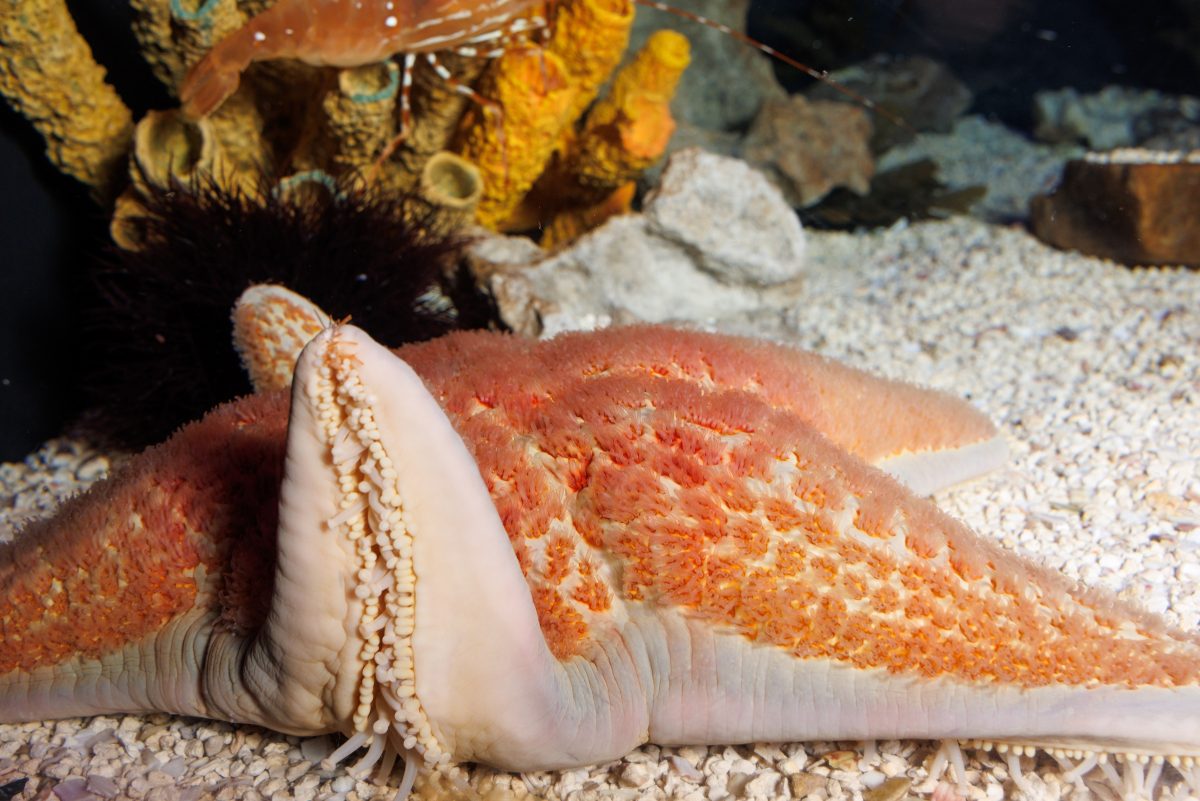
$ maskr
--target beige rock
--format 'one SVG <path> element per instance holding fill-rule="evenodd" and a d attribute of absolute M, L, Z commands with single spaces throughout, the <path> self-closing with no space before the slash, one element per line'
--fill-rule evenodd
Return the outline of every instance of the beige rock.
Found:
<path fill-rule="evenodd" d="M 885 781 L 877 787 L 863 792 L 863 801 L 900 801 L 905 798 L 912 784 L 912 780 L 905 777 L 895 777 Z"/>
<path fill-rule="evenodd" d="M 798 799 L 804 799 L 826 786 L 827 778 L 810 773 L 798 773 L 788 776 L 789 787 L 792 797 Z"/>

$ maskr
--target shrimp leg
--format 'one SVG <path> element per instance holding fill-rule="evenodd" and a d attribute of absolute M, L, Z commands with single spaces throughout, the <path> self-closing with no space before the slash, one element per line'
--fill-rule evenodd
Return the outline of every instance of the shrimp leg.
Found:
<path fill-rule="evenodd" d="M 179 92 L 183 113 L 190 118 L 197 119 L 212 112 L 237 90 L 242 73 L 252 62 L 279 58 L 294 57 L 304 49 L 312 29 L 313 13 L 310 0 L 280 0 L 217 43 L 186 75 Z"/>

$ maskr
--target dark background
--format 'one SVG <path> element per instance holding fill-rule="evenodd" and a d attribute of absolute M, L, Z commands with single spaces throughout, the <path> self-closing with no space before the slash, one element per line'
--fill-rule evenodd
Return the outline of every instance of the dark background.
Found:
<path fill-rule="evenodd" d="M 984 113 L 1020 129 L 1028 129 L 1031 94 L 1040 89 L 1073 86 L 1086 93 L 1116 83 L 1195 93 L 1200 85 L 1200 0 L 892 0 L 757 0 L 751 11 L 751 32 L 775 46 L 821 68 L 835 68 L 880 51 L 927 54 L 948 64 L 976 93 L 974 112 Z M 57 434 L 81 411 L 79 317 L 89 302 L 86 275 L 107 242 L 107 219 L 78 183 L 59 174 L 45 159 L 41 139 L 19 115 L 0 103 L 0 283 L 0 461 L 19 460 L 44 440 Z M 80 28 L 136 118 L 149 108 L 170 106 L 170 100 L 142 62 L 129 28 L 127 3 L 122 0 L 74 0 L 68 3 Z M 780 77 L 792 90 L 799 87 L 799 77 L 780 71 Z"/>
<path fill-rule="evenodd" d="M 43 441 L 58 434 L 82 409 L 77 375 L 81 364 L 79 317 L 88 300 L 87 273 L 107 243 L 107 217 L 80 183 L 59 173 L 45 157 L 42 137 L 18 114 L 0 100 L 0 260 L 0 461 L 20 460 Z M 124 0 L 71 0 L 67 3 L 79 28 L 92 47 L 96 58 L 109 69 L 109 77 L 137 118 L 149 108 L 170 106 L 170 99 L 143 62 L 130 30 L 128 3 Z"/>

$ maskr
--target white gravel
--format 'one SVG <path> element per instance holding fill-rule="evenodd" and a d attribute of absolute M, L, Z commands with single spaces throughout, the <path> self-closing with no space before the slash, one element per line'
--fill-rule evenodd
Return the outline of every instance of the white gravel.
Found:
<path fill-rule="evenodd" d="M 997 421 L 1011 439 L 1011 466 L 937 498 L 940 505 L 978 530 L 1071 576 L 1112 589 L 1194 630 L 1200 620 L 1200 271 L 1137 270 L 1047 249 L 1022 232 L 964 220 L 896 228 L 872 235 L 809 234 L 809 271 L 798 299 L 709 324 L 717 328 L 785 339 L 861 366 L 967 395 Z M 389 797 L 393 791 L 315 767 L 330 745 L 323 738 L 307 742 L 248 727 L 170 717 L 108 717 L 0 727 L 0 784 L 30 778 L 19 799 L 366 798 Z M 476 769 L 472 778 L 483 797 L 494 798 L 534 796 L 575 799 L 682 799 L 688 801 L 782 798 L 836 799 L 929 797 L 934 788 L 922 770 L 935 745 L 925 741 L 664 749 L 648 745 L 619 762 L 588 769 L 511 777 Z M 106 457 L 62 441 L 49 444 L 23 464 L 0 466 L 0 532 L 19 519 L 43 512 L 58 498 L 104 471 Z M 1019 798 L 999 757 L 970 753 L 972 799 Z M 1049 759 L 1022 760 L 1037 799 L 1080 798 Z"/>

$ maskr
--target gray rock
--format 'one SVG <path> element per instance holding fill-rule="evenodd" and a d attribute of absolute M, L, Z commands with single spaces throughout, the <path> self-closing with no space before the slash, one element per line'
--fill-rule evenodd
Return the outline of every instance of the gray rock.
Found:
<path fill-rule="evenodd" d="M 881 172 L 921 159 L 931 159 L 938 165 L 938 177 L 953 191 L 979 185 L 987 189 L 986 195 L 971 208 L 972 215 L 990 222 L 1005 223 L 1028 218 L 1030 199 L 1037 194 L 1046 191 L 1056 183 L 1067 160 L 1081 155 L 1081 148 L 1071 145 L 1050 145 L 1033 142 L 1002 125 L 987 121 L 976 114 L 959 120 L 949 134 L 922 133 L 911 143 L 900 145 L 888 151 L 876 165 Z"/>
<path fill-rule="evenodd" d="M 895 57 L 882 54 L 869 60 L 832 72 L 829 78 L 897 116 L 915 131 L 949 132 L 957 119 L 963 115 L 972 102 L 971 90 L 946 67 L 933 59 L 922 56 Z M 912 140 L 913 131 L 899 126 L 879 114 L 873 117 L 872 150 L 878 154 L 899 143 Z M 848 102 L 848 98 L 829 84 L 816 83 L 804 93 L 809 99 Z"/>
<path fill-rule="evenodd" d="M 740 160 L 718 156 L 698 149 L 688 149 L 673 156 L 657 190 L 647 197 L 645 215 L 650 231 L 695 253 L 697 266 L 723 283 L 763 288 L 797 278 L 802 269 L 805 246 L 804 232 L 796 215 L 761 173 Z"/>
<path fill-rule="evenodd" d="M 660 189 L 647 199 L 645 213 L 615 217 L 558 253 L 545 254 L 525 238 L 488 236 L 471 249 L 471 265 L 481 285 L 493 296 L 504 324 L 525 335 L 550 336 L 561 331 L 639 321 L 658 322 L 713 319 L 761 307 L 765 290 L 797 280 L 803 268 L 804 234 L 797 218 L 780 194 L 763 176 L 741 161 L 690 149 L 671 157 Z"/>
<path fill-rule="evenodd" d="M 1170 96 L 1156 91 L 1117 86 L 1110 86 L 1097 93 L 1082 96 L 1072 88 L 1037 93 L 1034 100 L 1035 136 L 1045 142 L 1080 142 L 1095 150 L 1105 150 L 1142 144 L 1152 137 L 1170 129 L 1200 123 L 1200 98 L 1185 96 Z"/>

